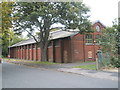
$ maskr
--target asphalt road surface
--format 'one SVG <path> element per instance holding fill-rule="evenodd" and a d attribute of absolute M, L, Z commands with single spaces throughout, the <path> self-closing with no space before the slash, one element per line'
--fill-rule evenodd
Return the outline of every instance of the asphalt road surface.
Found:
<path fill-rule="evenodd" d="M 101 79 L 89 77 L 81 75 L 74 74 L 70 73 L 59 72 L 54 70 L 44 69 L 32 68 L 32 67 L 16 65 L 15 64 L 3 63 L 2 66 L 2 88 L 118 88 L 118 81 L 112 80 Z"/>

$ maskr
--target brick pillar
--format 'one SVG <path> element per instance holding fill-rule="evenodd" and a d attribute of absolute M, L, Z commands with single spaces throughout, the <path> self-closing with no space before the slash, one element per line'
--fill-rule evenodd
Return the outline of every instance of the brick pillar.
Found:
<path fill-rule="evenodd" d="M 18 59 L 20 59 L 20 47 L 18 45 Z"/>
<path fill-rule="evenodd" d="M 21 58 L 21 46 L 19 46 L 19 55 L 20 53 L 19 58 L 20 60 Z"/>
<path fill-rule="evenodd" d="M 21 47 L 21 60 L 22 58 L 22 45 Z"/>
<path fill-rule="evenodd" d="M 23 61 L 25 58 L 25 48 L 24 47 L 26 46 L 23 46 Z"/>
<path fill-rule="evenodd" d="M 33 60 L 33 44 L 31 44 L 31 60 Z"/>
<path fill-rule="evenodd" d="M 52 62 L 55 62 L 55 50 L 54 41 L 52 41 L 52 58 L 53 56 L 52 60 L 53 58 Z"/>
<path fill-rule="evenodd" d="M 29 60 L 29 45 L 27 45 L 27 60 Z"/>
<path fill-rule="evenodd" d="M 36 61 L 38 61 L 38 48 L 37 43 L 35 47 L 36 51 Z"/>
<path fill-rule="evenodd" d="M 17 59 L 19 59 L 19 45 L 17 48 Z"/>
<path fill-rule="evenodd" d="M 22 46 L 23 50 L 22 48 L 22 52 L 23 56 L 22 59 L 24 59 L 24 46 Z"/>
<path fill-rule="evenodd" d="M 33 53 L 33 58 L 35 62 L 36 60 L 36 44 L 34 44 Z"/>
<path fill-rule="evenodd" d="M 15 46 L 14 49 L 14 57 L 12 58 L 15 58 Z"/>
<path fill-rule="evenodd" d="M 23 59 L 23 46 L 21 46 L 21 52 L 22 54 L 21 59 Z"/>
<path fill-rule="evenodd" d="M 24 59 L 24 46 L 22 46 L 22 59 Z"/>
<path fill-rule="evenodd" d="M 55 58 L 54 54 L 55 56 L 54 51 L 54 45 L 52 40 L 51 43 L 49 44 L 51 44 L 48 48 L 48 61 L 50 62 L 54 62 Z"/>
<path fill-rule="evenodd" d="M 26 46 L 24 46 L 24 58 L 26 61 Z"/>
<path fill-rule="evenodd" d="M 85 43 L 86 43 L 85 39 L 85 35 L 83 35 L 83 51 L 84 61 L 85 63 L 86 57 L 85 59 L 86 54 L 85 56 L 86 53 L 85 50 L 86 52 L 85 47 Z"/>
<path fill-rule="evenodd" d="M 15 58 L 17 58 L 17 47 L 15 47 Z"/>
<path fill-rule="evenodd" d="M 61 58 L 60 62 L 63 63 L 64 62 L 63 57 L 63 48 L 62 39 L 60 39 L 60 60 Z"/>
<path fill-rule="evenodd" d="M 17 48 L 19 47 L 16 47 L 16 58 L 18 59 L 17 55 L 18 57 L 18 55 L 17 51 L 18 53 Z"/>

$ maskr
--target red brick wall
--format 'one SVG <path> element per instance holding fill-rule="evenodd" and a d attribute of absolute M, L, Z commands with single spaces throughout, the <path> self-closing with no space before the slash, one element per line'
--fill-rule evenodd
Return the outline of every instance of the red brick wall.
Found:
<path fill-rule="evenodd" d="M 54 52 L 53 51 L 53 46 L 49 46 L 51 47 L 48 47 L 48 60 L 49 62 L 53 62 L 53 58 L 54 60 L 53 55 Z"/>
<path fill-rule="evenodd" d="M 60 48 L 61 50 L 60 46 L 55 46 L 55 62 L 60 63 L 61 61 L 61 51 Z"/>
<path fill-rule="evenodd" d="M 14 48 L 10 48 L 10 57 L 13 58 L 14 58 Z"/>
<path fill-rule="evenodd" d="M 37 52 L 38 61 L 41 61 L 41 57 L 40 48 L 39 49 L 38 47 Z"/>
<path fill-rule="evenodd" d="M 32 49 L 29 49 L 29 60 L 32 60 Z"/>
<path fill-rule="evenodd" d="M 25 53 L 26 57 L 26 60 L 28 60 L 28 44 L 26 47 L 26 55 Z"/>
<path fill-rule="evenodd" d="M 33 60 L 36 61 L 36 48 L 33 48 Z"/>
<path fill-rule="evenodd" d="M 63 39 L 62 40 L 62 44 L 61 42 L 62 46 L 62 58 L 63 56 L 62 60 L 63 58 L 63 63 L 65 63 L 72 62 L 71 55 L 71 42 L 70 38 L 65 38 Z"/>
<path fill-rule="evenodd" d="M 96 46 L 92 45 L 87 45 L 85 48 L 85 56 L 87 61 L 90 60 L 88 61 L 93 60 L 95 60 L 97 56 L 96 55 L 97 50 L 99 49 L 99 45 L 94 45 Z M 92 53 L 92 59 L 91 57 L 90 59 L 88 54 L 90 50 Z"/>
<path fill-rule="evenodd" d="M 25 59 L 25 50 L 23 45 L 22 49 L 23 47 L 23 59 Z"/>
<path fill-rule="evenodd" d="M 84 48 L 83 35 L 79 34 L 75 35 L 73 38 L 72 36 L 71 44 L 72 56 L 72 60 L 73 62 L 84 61 Z"/>

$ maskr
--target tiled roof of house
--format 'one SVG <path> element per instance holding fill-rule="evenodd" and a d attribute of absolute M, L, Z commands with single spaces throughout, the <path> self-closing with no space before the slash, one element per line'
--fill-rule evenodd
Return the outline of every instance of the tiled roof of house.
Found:
<path fill-rule="evenodd" d="M 48 39 L 52 40 L 56 39 L 63 38 L 76 35 L 78 32 L 78 30 L 70 31 L 72 30 L 67 31 L 59 30 L 55 31 L 50 32 L 50 38 Z M 15 44 L 9 47 L 13 47 L 20 46 L 30 44 L 36 43 L 36 42 L 33 38 L 29 38 L 31 39 L 24 40 Z"/>

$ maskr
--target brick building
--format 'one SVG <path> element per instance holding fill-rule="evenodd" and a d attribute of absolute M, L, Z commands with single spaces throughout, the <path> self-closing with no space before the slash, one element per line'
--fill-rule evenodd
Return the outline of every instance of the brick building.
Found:
<path fill-rule="evenodd" d="M 49 34 L 51 34 L 51 38 L 50 43 L 48 47 L 48 61 L 51 62 L 67 63 L 70 62 L 77 62 L 82 61 L 95 60 L 96 56 L 96 52 L 99 48 L 101 46 L 97 43 L 99 43 L 97 39 L 102 35 L 102 30 L 106 27 L 99 21 L 97 21 L 92 24 L 92 28 L 96 31 L 93 33 L 91 33 L 83 35 L 78 33 L 77 30 L 71 31 L 64 31 L 60 30 L 54 31 Z M 28 39 L 15 44 L 10 47 L 10 54 L 11 58 L 23 59 L 28 60 L 40 61 L 40 47 L 36 48 L 36 43 L 34 39 Z"/>

